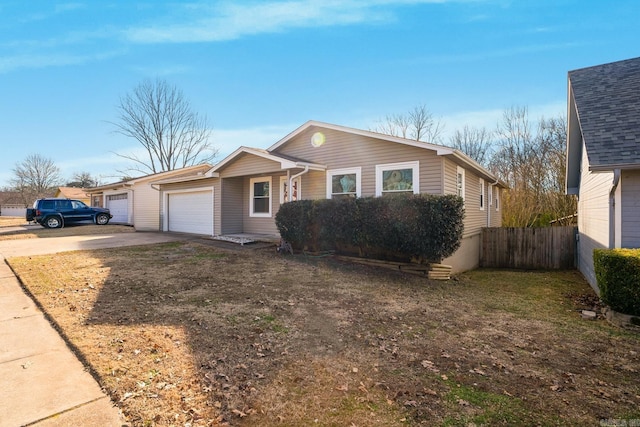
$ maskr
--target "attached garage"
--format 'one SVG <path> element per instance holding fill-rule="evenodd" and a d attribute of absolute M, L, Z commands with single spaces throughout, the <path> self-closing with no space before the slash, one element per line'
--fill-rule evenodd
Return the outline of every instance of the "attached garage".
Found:
<path fill-rule="evenodd" d="M 166 207 L 165 211 L 168 217 L 166 221 L 168 231 L 207 235 L 214 235 L 213 218 L 213 190 L 196 191 L 170 192 L 166 193 Z"/>
<path fill-rule="evenodd" d="M 127 224 L 129 220 L 128 207 L 129 206 L 128 193 L 121 193 L 117 194 L 111 194 L 106 196 L 106 208 L 109 209 L 112 216 L 111 222 L 116 223 L 122 223 Z"/>

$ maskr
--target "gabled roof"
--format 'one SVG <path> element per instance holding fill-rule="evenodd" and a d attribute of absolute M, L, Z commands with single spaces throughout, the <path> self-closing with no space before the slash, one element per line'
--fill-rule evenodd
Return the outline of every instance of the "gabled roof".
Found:
<path fill-rule="evenodd" d="M 407 139 L 390 135 L 322 122 L 310 120 L 267 149 L 269 153 L 274 154 L 275 151 L 300 134 L 313 127 L 328 129 L 347 133 L 386 141 L 399 144 L 435 151 L 437 155 L 448 157 L 457 163 L 476 172 L 479 176 L 500 186 L 505 188 L 508 186 L 503 182 L 498 180 L 496 176 L 461 151 L 450 147 L 419 141 Z"/>
<path fill-rule="evenodd" d="M 54 197 L 60 198 L 75 199 L 86 199 L 90 197 L 87 192 L 88 190 L 83 188 L 73 187 L 58 187 Z"/>
<path fill-rule="evenodd" d="M 138 183 L 148 181 L 152 181 L 154 182 L 172 178 L 173 177 L 195 175 L 207 173 L 213 169 L 210 164 L 201 164 L 168 171 L 160 172 L 126 180 L 108 184 L 89 189 L 91 193 L 101 192 L 101 191 L 105 190 L 130 187 Z"/>
<path fill-rule="evenodd" d="M 280 164 L 281 170 L 289 169 L 309 167 L 309 169 L 316 170 L 325 170 L 327 165 L 324 165 L 307 162 L 287 156 L 284 156 L 276 153 L 272 153 L 267 150 L 256 148 L 241 146 L 220 162 L 213 167 L 212 171 L 217 172 L 243 154 L 248 154 L 260 157 Z"/>
<path fill-rule="evenodd" d="M 636 58 L 570 71 L 568 75 L 569 87 L 569 110 L 575 109 L 591 170 L 608 170 L 640 167 L 640 58 Z M 568 142 L 581 145 L 583 141 L 573 141 Z"/>

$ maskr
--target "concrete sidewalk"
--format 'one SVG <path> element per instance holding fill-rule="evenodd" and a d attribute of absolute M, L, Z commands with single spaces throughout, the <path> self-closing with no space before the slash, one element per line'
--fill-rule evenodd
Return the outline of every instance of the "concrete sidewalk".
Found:
<path fill-rule="evenodd" d="M 41 239 L 32 239 L 0 241 L 0 427 L 35 426 L 41 427 L 60 426 L 121 426 L 127 423 L 118 410 L 31 299 L 23 290 L 14 274 L 5 262 L 5 257 L 33 255 L 74 250 L 83 250 L 156 243 L 188 239 L 188 236 L 165 233 L 139 233 L 135 232 L 109 235 L 75 236 Z"/>
<path fill-rule="evenodd" d="M 4 257 L 0 256 L 0 415 L 0 427 L 14 427 L 27 425 L 44 426 L 121 426 L 127 424 L 118 410 L 47 320 L 31 299 L 23 291 L 17 279 L 5 262 Z"/>

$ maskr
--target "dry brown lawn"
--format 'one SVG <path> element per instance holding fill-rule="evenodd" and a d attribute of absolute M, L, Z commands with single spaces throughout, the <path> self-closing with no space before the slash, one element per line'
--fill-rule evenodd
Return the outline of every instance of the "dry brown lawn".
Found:
<path fill-rule="evenodd" d="M 640 336 L 608 325 L 605 320 L 581 320 L 579 309 L 597 307 L 597 298 L 578 273 L 477 270 L 443 282 L 341 262 L 330 257 L 280 256 L 271 248 L 233 247 L 204 241 L 186 242 L 9 259 L 12 267 L 134 426 L 199 426 L 223 424 L 249 426 L 536 425 L 598 425 L 602 419 L 640 420 Z"/>

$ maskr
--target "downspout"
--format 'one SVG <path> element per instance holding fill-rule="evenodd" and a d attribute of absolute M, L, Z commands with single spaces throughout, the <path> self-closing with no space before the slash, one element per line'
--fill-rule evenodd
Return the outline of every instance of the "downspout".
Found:
<path fill-rule="evenodd" d="M 290 177 L 289 180 L 289 200 L 287 201 L 292 201 L 293 194 L 292 187 L 293 181 L 297 178 L 305 174 L 310 170 L 309 165 L 306 165 L 303 171 Z"/>
<path fill-rule="evenodd" d="M 621 241 L 618 242 L 616 238 L 616 211 L 619 207 L 616 204 L 616 192 L 620 181 L 621 173 L 621 169 L 614 169 L 612 188 L 611 188 L 609 197 L 610 201 L 609 218 L 609 248 L 613 248 L 617 247 L 617 243 L 621 245 Z"/>

